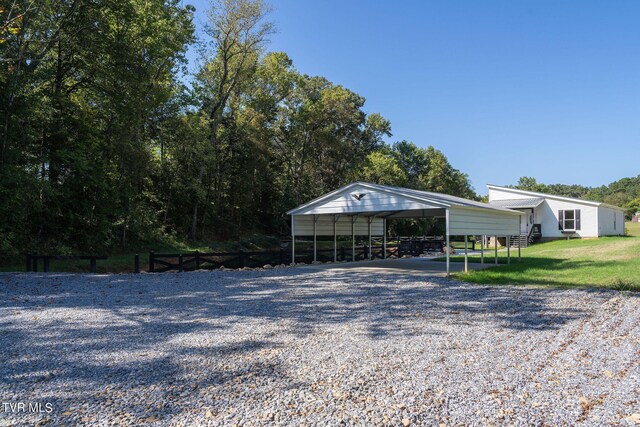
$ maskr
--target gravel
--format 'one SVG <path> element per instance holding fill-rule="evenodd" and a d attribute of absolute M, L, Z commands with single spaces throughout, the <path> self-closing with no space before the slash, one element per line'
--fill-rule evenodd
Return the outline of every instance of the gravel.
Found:
<path fill-rule="evenodd" d="M 633 425 L 640 421 L 640 295 L 615 291 L 555 290 L 518 287 L 487 287 L 406 273 L 337 269 L 296 268 L 255 271 L 124 275 L 0 274 L 0 425 L 312 425 L 330 426 L 347 425 Z M 39 413 L 7 410 L 7 403 L 41 404 Z"/>

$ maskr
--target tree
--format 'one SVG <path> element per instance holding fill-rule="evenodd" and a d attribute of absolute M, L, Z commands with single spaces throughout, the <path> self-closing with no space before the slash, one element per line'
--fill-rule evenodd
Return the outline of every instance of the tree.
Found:
<path fill-rule="evenodd" d="M 213 198 L 216 208 L 220 207 L 224 191 L 224 175 L 229 172 L 225 169 L 234 151 L 233 126 L 235 110 L 231 104 L 233 97 L 241 93 L 254 77 L 261 51 L 268 37 L 273 31 L 273 24 L 265 19 L 270 8 L 261 0 L 223 0 L 213 3 L 209 15 L 209 24 L 206 32 L 210 39 L 208 48 L 204 54 L 204 64 L 198 74 L 195 84 L 195 92 L 200 101 L 200 108 L 208 114 L 209 140 L 214 153 L 213 172 Z M 190 238 L 195 239 L 198 220 L 198 208 L 204 200 L 197 198 L 193 205 Z M 204 182 L 207 165 L 201 164 L 198 174 L 198 182 L 208 186 L 208 182 Z"/>
<path fill-rule="evenodd" d="M 425 149 L 419 147 L 413 143 L 405 141 L 401 141 L 394 144 L 391 148 L 390 154 L 398 163 L 407 176 L 407 187 L 455 195 L 461 197 L 475 198 L 477 197 L 470 184 L 467 176 L 451 166 L 448 160 L 441 151 L 430 146 Z"/>
<path fill-rule="evenodd" d="M 640 197 L 638 197 L 628 202 L 625 207 L 625 216 L 627 220 L 631 220 L 631 217 L 637 213 L 640 212 Z"/>
<path fill-rule="evenodd" d="M 376 151 L 369 154 L 360 169 L 355 175 L 356 179 L 379 184 L 398 186 L 405 186 L 407 182 L 407 176 L 405 172 L 400 166 L 397 160 L 387 153 L 380 151 Z"/>
<path fill-rule="evenodd" d="M 38 2 L 16 1 L 7 16 L 20 16 L 3 35 L 0 87 L 0 117 L 2 124 L 0 166 L 0 192 L 7 198 L 0 208 L 0 214 L 14 218 L 6 223 L 13 247 L 75 246 L 85 248 L 110 247 L 116 242 L 124 244 L 133 217 L 152 209 L 145 186 L 152 163 L 153 138 L 157 123 L 163 119 L 164 106 L 175 93 L 178 68 L 184 60 L 184 51 L 192 36 L 192 9 L 181 6 L 178 0 L 154 0 L 145 2 L 106 0 L 99 3 L 76 0 L 43 0 Z"/>
<path fill-rule="evenodd" d="M 539 184 L 536 179 L 532 177 L 521 176 L 518 181 L 514 188 L 522 190 L 538 192 L 546 192 L 545 184 Z"/>

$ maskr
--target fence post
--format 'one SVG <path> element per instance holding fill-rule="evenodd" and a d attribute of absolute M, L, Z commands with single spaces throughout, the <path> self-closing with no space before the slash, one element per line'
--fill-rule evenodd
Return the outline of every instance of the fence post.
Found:
<path fill-rule="evenodd" d="M 134 272 L 135 274 L 139 274 L 140 272 L 140 263 L 139 254 L 135 254 L 134 257 Z"/>
<path fill-rule="evenodd" d="M 179 267 L 178 265 L 179 272 L 183 272 L 184 271 L 183 264 L 183 255 L 181 254 L 179 254 Z"/>
<path fill-rule="evenodd" d="M 154 251 L 151 251 L 149 254 L 149 272 L 151 273 L 155 272 L 154 259 Z"/>
<path fill-rule="evenodd" d="M 196 270 L 199 270 L 200 268 L 200 264 L 199 251 L 196 251 L 195 254 L 195 260 Z"/>
<path fill-rule="evenodd" d="M 245 266 L 244 252 L 241 248 L 238 253 L 239 259 L 239 268 L 244 268 Z"/>
<path fill-rule="evenodd" d="M 26 256 L 26 272 L 30 272 L 32 268 L 31 265 L 32 265 L 32 261 L 31 254 L 27 253 Z"/>
<path fill-rule="evenodd" d="M 91 273 L 95 273 L 94 274 L 97 272 L 96 259 L 97 258 L 93 257 L 90 260 L 90 267 Z"/>

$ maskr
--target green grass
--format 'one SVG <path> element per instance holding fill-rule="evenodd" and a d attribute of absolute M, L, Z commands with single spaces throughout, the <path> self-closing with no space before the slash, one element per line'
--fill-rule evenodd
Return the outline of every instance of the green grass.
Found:
<path fill-rule="evenodd" d="M 640 237 L 640 223 L 636 223 L 628 222 L 625 225 L 627 230 L 627 234 L 630 236 L 636 236 Z"/>
<path fill-rule="evenodd" d="M 464 281 L 485 284 L 507 284 L 560 287 L 598 287 L 625 290 L 640 291 L 640 225 L 627 223 L 631 237 L 605 237 L 597 239 L 585 239 L 563 240 L 537 244 L 522 250 L 522 262 L 517 260 L 517 250 L 512 251 L 511 264 L 463 273 L 454 273 L 453 277 Z M 499 262 L 506 263 L 506 251 L 499 251 Z M 493 263 L 493 251 L 488 251 L 485 263 Z M 480 256 L 471 256 L 469 262 L 480 262 Z M 460 262 L 465 258 L 460 256 L 453 256 L 451 261 Z"/>

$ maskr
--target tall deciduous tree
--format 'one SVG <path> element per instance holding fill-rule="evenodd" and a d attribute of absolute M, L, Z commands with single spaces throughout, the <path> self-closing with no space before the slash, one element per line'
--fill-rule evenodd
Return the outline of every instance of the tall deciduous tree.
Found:
<path fill-rule="evenodd" d="M 3 18 L 12 30 L 2 33 L 1 53 L 0 108 L 2 153 L 0 157 L 0 190 L 7 199 L 0 207 L 0 214 L 15 215 L 15 221 L 7 224 L 6 234 L 21 246 L 35 245 L 74 246 L 89 248 L 111 246 L 117 242 L 124 243 L 133 216 L 138 217 L 147 204 L 146 189 L 153 148 L 154 123 L 161 119 L 163 106 L 175 93 L 177 68 L 184 58 L 184 51 L 192 36 L 191 9 L 182 7 L 178 0 L 153 0 L 142 2 L 131 0 L 104 0 L 100 2 L 77 0 L 42 0 L 37 2 L 16 0 L 10 10 L 5 8 Z"/>
<path fill-rule="evenodd" d="M 192 217 L 190 237 L 195 240 L 198 221 L 198 211 L 200 204 L 210 202 L 209 197 L 213 198 L 216 208 L 220 207 L 225 190 L 224 176 L 229 173 L 226 167 L 234 153 L 236 138 L 234 138 L 236 109 L 233 103 L 234 97 L 244 92 L 254 78 L 257 65 L 265 42 L 274 29 L 273 24 L 265 19 L 270 7 L 262 0 L 222 0 L 212 3 L 207 29 L 208 43 L 205 47 L 204 64 L 198 74 L 196 82 L 196 91 L 203 111 L 208 115 L 209 139 L 214 155 L 213 170 L 209 177 L 213 179 L 213 194 L 207 193 L 205 200 L 197 199 L 192 208 Z M 198 181 L 208 186 L 206 165 L 202 164 L 198 173 Z"/>

